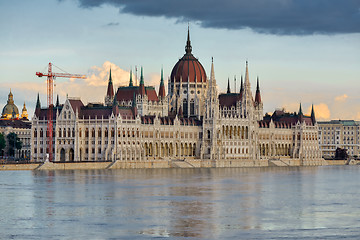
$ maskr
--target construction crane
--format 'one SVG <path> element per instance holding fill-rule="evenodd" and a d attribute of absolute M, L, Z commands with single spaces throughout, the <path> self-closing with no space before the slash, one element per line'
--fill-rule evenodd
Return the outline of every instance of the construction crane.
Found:
<path fill-rule="evenodd" d="M 86 77 L 87 76 L 78 74 L 60 73 L 56 73 L 52 72 L 52 68 L 53 64 L 49 61 L 48 68 L 48 73 L 35 72 L 38 77 L 43 77 L 43 76 L 47 77 L 47 104 L 48 108 L 47 113 L 47 129 L 48 135 L 47 139 L 48 143 L 48 149 L 49 157 L 48 159 L 51 163 L 53 159 L 53 149 L 52 145 L 53 141 L 53 124 L 52 120 L 53 114 L 53 82 L 56 77 L 71 78 L 76 78 L 85 79 Z"/>

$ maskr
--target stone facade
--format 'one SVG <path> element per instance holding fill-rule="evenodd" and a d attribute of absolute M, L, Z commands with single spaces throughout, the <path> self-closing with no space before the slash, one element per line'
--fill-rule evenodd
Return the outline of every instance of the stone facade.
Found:
<path fill-rule="evenodd" d="M 254 100 L 251 89 L 248 63 L 246 63 L 245 81 L 241 85 L 241 91 L 232 93 L 230 89 L 224 94 L 218 94 L 213 61 L 211 65 L 211 73 L 209 79 L 201 64 L 192 54 L 189 31 L 184 57 L 175 65 L 168 82 L 168 95 L 165 96 L 163 77 L 161 73 L 159 93 L 152 87 L 144 86 L 142 70 L 139 86 L 134 86 L 130 75 L 129 86 L 121 87 L 113 95 L 111 74 L 104 104 L 89 104 L 85 106 L 80 99 L 66 99 L 65 103 L 54 107 L 54 161 L 145 161 L 168 160 L 208 160 L 216 167 L 216 160 L 228 161 L 231 166 L 231 160 L 256 161 L 260 162 L 273 159 L 292 159 L 298 161 L 321 158 L 318 142 L 318 127 L 313 112 L 311 117 L 302 115 L 301 106 L 298 113 L 290 114 L 283 111 L 276 111 L 271 115 L 263 115 L 263 105 L 258 81 Z M 32 160 L 37 161 L 45 161 L 47 152 L 46 133 L 47 121 L 46 108 L 41 108 L 39 99 L 32 122 Z"/>
<path fill-rule="evenodd" d="M 347 150 L 347 154 L 352 157 L 355 156 L 359 156 L 360 146 L 360 122 L 352 120 L 332 120 L 330 121 L 324 121 L 318 122 L 319 128 L 319 139 L 318 139 L 321 151 L 322 151 L 322 156 L 327 158 L 331 158 L 335 156 L 335 152 L 337 148 L 342 148 Z"/>

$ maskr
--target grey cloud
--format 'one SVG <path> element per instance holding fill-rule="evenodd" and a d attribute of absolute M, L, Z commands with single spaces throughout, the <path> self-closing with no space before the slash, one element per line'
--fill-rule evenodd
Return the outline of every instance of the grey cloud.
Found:
<path fill-rule="evenodd" d="M 110 22 L 110 23 L 103 25 L 107 27 L 118 26 L 119 24 L 119 22 Z"/>
<path fill-rule="evenodd" d="M 334 34 L 343 33 L 360 33 L 360 0 L 150 0 L 77 0 L 81 8 L 92 8 L 107 4 L 118 8 L 120 13 L 127 13 L 144 16 L 161 16 L 169 18 L 174 18 L 180 21 L 194 21 L 199 22 L 202 27 L 212 28 L 237 29 L 250 28 L 257 32 L 284 35 Z"/>

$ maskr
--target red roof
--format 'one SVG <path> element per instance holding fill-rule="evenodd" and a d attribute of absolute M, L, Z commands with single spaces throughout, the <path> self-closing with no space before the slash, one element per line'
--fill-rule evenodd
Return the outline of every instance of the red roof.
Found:
<path fill-rule="evenodd" d="M 180 82 L 180 78 L 182 78 L 182 82 L 187 82 L 189 78 L 189 82 L 206 82 L 207 76 L 206 78 L 206 73 L 201 63 L 190 53 L 191 54 L 185 54 L 175 65 L 172 70 L 171 75 L 171 82 L 175 82 L 173 81 Z"/>
<path fill-rule="evenodd" d="M 134 99 L 134 96 L 138 95 L 139 91 L 139 86 L 129 86 L 125 87 L 119 87 L 116 94 L 116 99 L 118 102 L 125 101 L 129 101 Z M 154 87 L 153 87 L 147 86 L 149 87 L 145 87 L 145 92 L 148 98 L 148 100 L 153 101 L 159 101 L 157 94 Z"/>
<path fill-rule="evenodd" d="M 226 94 L 220 94 L 219 97 L 219 103 L 221 107 L 225 107 L 230 108 L 233 106 L 236 107 L 236 102 L 241 100 L 241 94 L 237 93 L 228 93 Z"/>

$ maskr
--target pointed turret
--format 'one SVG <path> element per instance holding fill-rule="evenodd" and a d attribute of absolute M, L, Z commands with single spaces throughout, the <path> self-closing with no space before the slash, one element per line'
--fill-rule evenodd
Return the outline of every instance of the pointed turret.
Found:
<path fill-rule="evenodd" d="M 107 92 L 105 98 L 105 103 L 107 106 L 111 106 L 112 103 L 114 98 L 114 92 L 111 73 L 111 67 L 110 70 L 108 84 Z"/>
<path fill-rule="evenodd" d="M 59 107 L 60 103 L 59 105 L 59 95 L 57 94 L 56 107 Z"/>
<path fill-rule="evenodd" d="M 130 70 L 130 77 L 129 86 L 132 87 L 133 85 L 132 74 L 132 70 Z"/>
<path fill-rule="evenodd" d="M 227 90 L 227 94 L 230 94 L 231 93 L 230 86 L 230 82 L 228 77 L 228 83 Z"/>
<path fill-rule="evenodd" d="M 108 96 L 112 99 L 114 96 L 114 92 L 112 79 L 111 72 L 111 67 L 110 69 L 109 78 L 108 82 L 107 95 Z"/>
<path fill-rule="evenodd" d="M 163 67 L 161 70 L 161 77 L 159 91 L 159 97 L 161 98 L 165 98 L 165 90 L 163 78 Z"/>
<path fill-rule="evenodd" d="M 243 88 L 243 77 L 241 74 L 241 78 L 240 91 L 240 100 L 242 98 L 244 89 Z"/>
<path fill-rule="evenodd" d="M 191 41 L 190 40 L 189 25 L 188 26 L 188 30 L 187 41 L 185 49 L 186 54 L 190 55 L 192 51 Z"/>
<path fill-rule="evenodd" d="M 257 85 L 255 97 L 255 104 L 257 104 L 257 105 L 261 103 L 261 97 L 259 85 L 259 79 L 257 76 Z"/>
<path fill-rule="evenodd" d="M 301 122 L 303 122 L 304 116 L 302 111 L 302 107 L 300 102 L 300 104 L 298 114 L 298 120 Z"/>
<path fill-rule="evenodd" d="M 141 71 L 140 82 L 139 90 L 139 94 L 143 96 L 144 94 L 145 96 L 145 88 L 144 84 L 143 71 L 143 67 L 141 67 Z"/>
<path fill-rule="evenodd" d="M 316 121 L 314 109 L 314 107 L 312 103 L 311 117 L 312 124 L 315 125 Z"/>
<path fill-rule="evenodd" d="M 36 109 L 40 108 L 38 109 L 42 108 L 41 107 L 39 95 L 39 92 L 37 96 Z"/>

